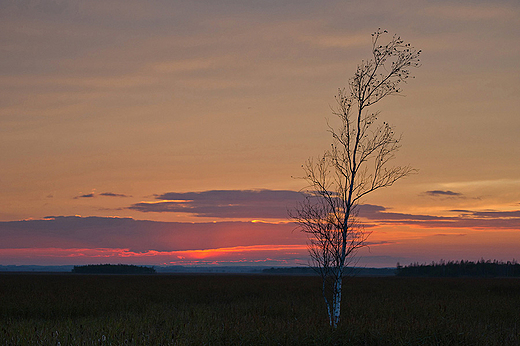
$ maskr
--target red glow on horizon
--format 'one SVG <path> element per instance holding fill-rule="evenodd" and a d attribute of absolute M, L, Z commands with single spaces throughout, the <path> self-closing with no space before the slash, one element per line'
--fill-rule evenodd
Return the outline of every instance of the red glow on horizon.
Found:
<path fill-rule="evenodd" d="M 129 249 L 102 248 L 84 249 L 44 248 L 0 249 L 0 264 L 37 264 L 41 263 L 62 264 L 95 263 L 116 262 L 151 264 L 181 264 L 185 265 L 228 263 L 253 263 L 271 262 L 296 263 L 307 256 L 307 249 L 305 245 L 254 245 L 250 246 L 241 246 L 206 249 L 171 251 L 162 251 L 150 250 L 143 252 L 136 252 Z"/>

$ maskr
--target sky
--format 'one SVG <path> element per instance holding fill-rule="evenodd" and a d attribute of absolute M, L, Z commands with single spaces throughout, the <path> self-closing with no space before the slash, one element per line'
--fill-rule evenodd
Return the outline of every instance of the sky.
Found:
<path fill-rule="evenodd" d="M 404 138 L 394 163 L 414 166 L 419 172 L 364 198 L 359 215 L 371 233 L 367 247 L 359 251 L 359 266 L 380 267 L 445 260 L 520 259 L 520 35 L 520 3 L 516 1 L 410 1 L 205 0 L 195 1 L 137 0 L 71 1 L 1 0 L 0 5 L 0 265 L 118 263 L 158 265 L 245 265 L 296 266 L 308 264 L 307 239 L 287 217 L 305 186 L 301 166 L 309 157 L 316 157 L 331 145 L 327 124 L 338 88 L 346 87 L 360 61 L 370 57 L 371 33 L 379 28 L 398 35 L 421 51 L 421 68 L 411 71 L 415 78 L 403 86 L 404 97 L 389 96 L 374 107 Z"/>

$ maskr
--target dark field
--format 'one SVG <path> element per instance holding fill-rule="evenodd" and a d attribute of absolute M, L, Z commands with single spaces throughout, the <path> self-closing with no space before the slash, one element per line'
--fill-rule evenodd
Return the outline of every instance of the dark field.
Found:
<path fill-rule="evenodd" d="M 233 275 L 155 275 L 143 276 L 0 274 L 0 345 L 201 345 L 520 345 L 520 279 L 432 279 L 387 277 L 383 278 L 355 278 L 346 280 L 341 324 L 336 332 L 328 327 L 318 277 Z"/>

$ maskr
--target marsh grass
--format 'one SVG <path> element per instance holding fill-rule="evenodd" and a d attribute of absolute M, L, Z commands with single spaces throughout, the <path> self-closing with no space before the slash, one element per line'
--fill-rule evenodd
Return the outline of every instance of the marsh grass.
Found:
<path fill-rule="evenodd" d="M 319 277 L 224 275 L 160 275 L 138 276 L 2 274 L 0 278 L 0 345 L 138 345 L 520 345 L 520 279 L 435 279 L 413 278 L 347 278 L 341 325 L 333 332 L 327 324 L 325 308 L 320 293 Z"/>

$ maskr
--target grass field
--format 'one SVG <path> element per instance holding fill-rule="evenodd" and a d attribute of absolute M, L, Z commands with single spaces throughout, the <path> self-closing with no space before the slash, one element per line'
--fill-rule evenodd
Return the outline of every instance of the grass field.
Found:
<path fill-rule="evenodd" d="M 318 277 L 242 275 L 154 275 L 145 276 L 0 274 L 0 345 L 150 345 L 520 345 L 520 279 L 431 279 L 387 277 L 383 278 L 354 278 L 346 280 L 341 324 L 335 332 L 328 327 Z"/>

